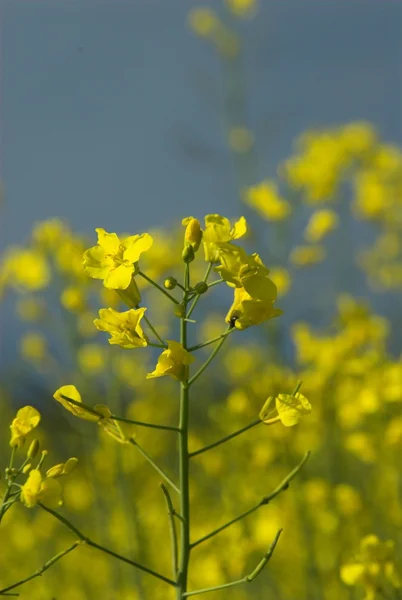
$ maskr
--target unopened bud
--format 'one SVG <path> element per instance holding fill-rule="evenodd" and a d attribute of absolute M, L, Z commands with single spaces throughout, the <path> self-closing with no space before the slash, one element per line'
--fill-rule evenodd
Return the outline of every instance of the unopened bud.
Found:
<path fill-rule="evenodd" d="M 182 258 L 184 262 L 188 264 L 189 263 L 193 261 L 195 257 L 195 253 L 192 245 L 187 245 L 184 249 L 182 253 Z"/>
<path fill-rule="evenodd" d="M 168 277 L 164 282 L 164 287 L 168 290 L 173 290 L 177 285 L 177 280 L 173 277 Z"/>
<path fill-rule="evenodd" d="M 31 460 L 38 454 L 40 445 L 39 442 L 39 440 L 35 439 L 34 439 L 30 445 L 28 450 L 27 453 L 27 457 L 30 461 Z"/>
<path fill-rule="evenodd" d="M 199 295 L 201 295 L 207 292 L 209 288 L 208 284 L 206 282 L 202 281 L 200 282 L 198 282 L 194 287 L 195 292 Z"/>
<path fill-rule="evenodd" d="M 23 474 L 27 474 L 31 469 L 33 464 L 29 463 L 27 464 L 23 467 L 22 472 Z"/>
<path fill-rule="evenodd" d="M 200 223 L 198 219 L 191 217 L 183 220 L 183 225 L 186 225 L 186 227 L 184 239 L 185 245 L 191 245 L 196 252 L 200 245 L 202 239 L 203 233 L 201 229 Z"/>
<path fill-rule="evenodd" d="M 176 317 L 180 318 L 184 318 L 186 313 L 185 308 L 182 304 L 175 304 L 174 307 L 174 313 Z"/>

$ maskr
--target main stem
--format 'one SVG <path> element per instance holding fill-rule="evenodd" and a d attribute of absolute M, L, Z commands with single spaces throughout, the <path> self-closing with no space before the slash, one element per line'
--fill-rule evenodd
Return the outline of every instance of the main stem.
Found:
<path fill-rule="evenodd" d="M 189 388 L 187 380 L 180 383 L 180 401 L 179 442 L 180 502 L 181 526 L 180 545 L 181 551 L 177 587 L 177 600 L 182 600 L 184 594 L 187 590 L 187 583 L 190 552 L 190 513 L 189 490 L 189 462 L 188 439 L 189 401 Z M 187 347 L 187 321 L 182 317 L 180 329 L 180 341 L 185 350 Z M 188 277 L 186 277 L 186 290 L 184 294 L 184 303 L 188 292 Z"/>

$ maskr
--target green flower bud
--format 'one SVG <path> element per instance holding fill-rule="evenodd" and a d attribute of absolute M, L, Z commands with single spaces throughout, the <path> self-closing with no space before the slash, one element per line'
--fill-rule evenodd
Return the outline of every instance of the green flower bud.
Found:
<path fill-rule="evenodd" d="M 181 304 L 175 304 L 174 307 L 174 313 L 176 317 L 180 318 L 184 318 L 185 316 L 185 307 Z"/>
<path fill-rule="evenodd" d="M 38 454 L 40 445 L 39 442 L 39 440 L 35 439 L 34 439 L 30 445 L 28 450 L 27 453 L 27 457 L 30 461 L 31 460 Z"/>
<path fill-rule="evenodd" d="M 185 247 L 182 253 L 182 258 L 184 262 L 188 264 L 189 263 L 193 261 L 195 257 L 195 253 L 193 247 L 194 246 L 189 245 Z"/>
<path fill-rule="evenodd" d="M 177 280 L 173 277 L 168 277 L 164 282 L 164 287 L 168 290 L 173 290 L 177 285 Z"/>
<path fill-rule="evenodd" d="M 199 282 L 194 286 L 194 288 L 195 292 L 200 295 L 201 295 L 207 292 L 209 288 L 207 283 L 203 281 Z"/>

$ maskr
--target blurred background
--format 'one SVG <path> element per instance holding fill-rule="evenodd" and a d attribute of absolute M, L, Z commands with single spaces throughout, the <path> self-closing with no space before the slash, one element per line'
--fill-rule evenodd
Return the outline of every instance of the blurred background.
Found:
<path fill-rule="evenodd" d="M 402 79 L 402 3 L 395 1 L 363 0 L 118 0 L 1 1 L 2 32 L 1 73 L 1 172 L 4 190 L 0 207 L 1 387 L 4 424 L 16 408 L 29 403 L 43 410 L 43 440 L 59 456 L 74 453 L 83 463 L 81 472 L 66 487 L 65 508 L 105 540 L 154 560 L 155 550 L 142 529 L 151 524 L 162 537 L 165 533 L 156 511 L 145 512 L 154 499 L 154 477 L 140 460 L 133 463 L 114 446 L 65 416 L 49 400 L 57 386 L 73 382 L 96 402 L 100 393 L 122 413 L 151 420 L 153 403 L 175 391 L 167 384 L 159 388 L 141 380 L 155 355 L 144 359 L 109 346 L 91 324 L 100 306 L 119 306 L 97 282 L 88 281 L 81 269 L 82 251 L 95 244 L 95 228 L 131 233 L 152 231 L 156 246 L 147 266 L 158 279 L 175 273 L 180 263 L 181 218 L 217 212 L 233 220 L 245 214 L 250 226 L 248 250 L 259 252 L 277 285 L 283 316 L 258 331 L 249 330 L 239 342 L 231 341 L 214 376 L 200 392 L 214 401 L 195 408 L 194 444 L 208 443 L 256 416 L 267 395 L 291 390 L 300 377 L 314 413 L 295 430 L 248 435 L 237 463 L 229 448 L 207 459 L 197 474 L 206 502 L 198 504 L 201 525 L 240 511 L 228 490 L 247 506 L 255 489 L 265 494 L 260 468 L 272 488 L 308 448 L 314 451 L 310 467 L 271 514 L 228 538 L 240 547 L 230 558 L 215 558 L 207 551 L 200 558 L 194 586 L 240 576 L 266 546 L 277 525 L 289 526 L 271 573 L 251 590 L 232 592 L 235 598 L 317 599 L 399 598 L 395 581 L 356 580 L 357 588 L 341 582 L 340 570 L 368 533 L 401 544 L 401 479 L 396 457 L 402 442 L 402 383 L 400 314 L 402 277 Z M 121 568 L 108 567 L 88 551 L 87 559 L 71 558 L 20 596 L 42 599 L 44 590 L 59 600 L 92 598 L 166 598 L 166 593 Z M 53 530 L 25 509 L 6 522 L 12 553 L 2 562 L 12 576 L 22 558 L 35 569 L 37 537 L 42 535 L 44 561 L 51 550 Z M 200 309 L 200 341 L 220 334 L 229 305 L 228 293 L 219 286 L 213 301 Z M 164 335 L 172 330 L 173 317 L 146 287 L 143 292 Z M 141 432 L 155 454 L 172 467 L 166 440 Z M 148 491 L 137 499 L 131 533 L 122 524 L 138 482 Z M 241 494 L 232 474 L 242 478 L 251 469 L 251 483 Z M 87 566 L 97 559 L 104 575 L 99 581 L 89 575 Z M 162 405 L 157 416 L 175 421 L 175 406 Z M 114 483 L 113 512 L 104 494 Z M 217 498 L 223 504 L 222 513 L 211 507 Z M 381 575 L 390 560 L 388 554 L 381 562 Z"/>

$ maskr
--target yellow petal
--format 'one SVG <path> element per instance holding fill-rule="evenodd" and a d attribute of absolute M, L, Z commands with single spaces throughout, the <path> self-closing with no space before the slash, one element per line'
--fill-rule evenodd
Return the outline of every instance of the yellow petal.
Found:
<path fill-rule="evenodd" d="M 129 261 L 130 263 L 134 263 L 138 261 L 142 253 L 150 249 L 153 243 L 153 238 L 147 233 L 143 233 L 143 234 L 132 236 L 124 240 L 124 245 L 126 249 L 123 256 L 125 261 Z"/>
<path fill-rule="evenodd" d="M 106 254 L 111 254 L 113 255 L 118 253 L 121 243 L 119 237 L 114 233 L 110 233 L 106 232 L 103 228 L 97 228 L 96 231 L 98 235 L 98 243 L 100 247 L 104 250 Z"/>
<path fill-rule="evenodd" d="M 288 427 L 296 425 L 300 420 L 302 416 L 311 412 L 311 405 L 307 399 L 302 394 L 298 393 L 293 396 L 286 394 L 279 394 L 276 398 L 276 407 L 282 424 Z"/>
<path fill-rule="evenodd" d="M 62 489 L 60 483 L 56 479 L 52 478 L 45 478 L 42 483 L 40 491 L 37 498 L 42 503 L 46 506 L 50 508 L 56 508 L 62 505 L 62 501 L 61 496 Z"/>

